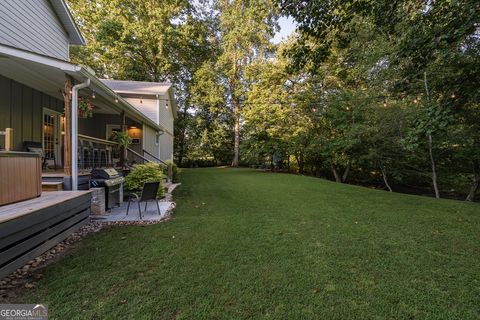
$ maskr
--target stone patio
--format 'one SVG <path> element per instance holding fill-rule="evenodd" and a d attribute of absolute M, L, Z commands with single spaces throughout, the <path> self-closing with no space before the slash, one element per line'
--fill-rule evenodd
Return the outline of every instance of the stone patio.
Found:
<path fill-rule="evenodd" d="M 175 207 L 175 203 L 172 200 L 171 192 L 180 184 L 169 184 L 165 185 L 168 189 L 164 199 L 158 201 L 161 213 L 159 216 L 156 204 L 153 200 L 148 202 L 147 209 L 145 212 L 145 202 L 141 202 L 140 206 L 142 213 L 142 220 L 140 218 L 137 201 L 131 201 L 130 208 L 128 215 L 127 214 L 127 202 L 123 202 L 120 206 L 112 208 L 111 210 L 104 215 L 91 215 L 90 217 L 93 222 L 119 222 L 123 221 L 127 222 L 140 221 L 159 221 L 167 218 Z"/>
<path fill-rule="evenodd" d="M 119 206 L 114 208 L 104 216 L 91 216 L 92 221 L 99 222 L 106 222 L 129 221 L 139 221 L 140 217 L 138 208 L 138 204 L 136 202 L 132 202 L 130 206 L 129 214 L 127 216 L 127 202 L 125 202 Z M 160 221 L 168 215 L 170 210 L 174 207 L 174 203 L 169 201 L 158 201 L 160 209 L 161 215 L 158 214 L 157 208 L 154 201 L 149 201 L 147 206 L 147 210 L 144 211 L 145 207 L 145 203 L 143 202 L 140 204 L 142 212 L 142 221 Z"/>

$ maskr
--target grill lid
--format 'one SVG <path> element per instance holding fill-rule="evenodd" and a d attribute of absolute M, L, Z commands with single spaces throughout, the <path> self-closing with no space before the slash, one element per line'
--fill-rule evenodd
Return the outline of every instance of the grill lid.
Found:
<path fill-rule="evenodd" d="M 118 171 L 113 168 L 100 168 L 96 169 L 93 169 L 91 173 L 92 179 L 104 179 L 106 180 L 113 179 L 121 177 L 121 176 L 118 172 Z"/>

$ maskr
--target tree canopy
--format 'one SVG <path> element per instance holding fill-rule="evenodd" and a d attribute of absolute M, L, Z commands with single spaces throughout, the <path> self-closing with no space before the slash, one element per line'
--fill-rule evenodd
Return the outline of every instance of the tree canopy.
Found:
<path fill-rule="evenodd" d="M 344 183 L 357 183 L 390 190 L 474 199 L 480 184 L 480 4 L 474 0 L 314 1 L 292 0 L 215 0 L 209 1 L 69 0 L 89 43 L 86 48 L 78 48 L 72 54 L 74 61 L 90 65 L 100 74 L 120 79 L 171 81 L 176 85 L 180 108 L 175 130 L 175 160 L 182 166 L 243 165 L 315 175 Z M 298 31 L 277 46 L 270 41 L 278 29 L 277 20 L 280 15 L 294 17 Z"/>

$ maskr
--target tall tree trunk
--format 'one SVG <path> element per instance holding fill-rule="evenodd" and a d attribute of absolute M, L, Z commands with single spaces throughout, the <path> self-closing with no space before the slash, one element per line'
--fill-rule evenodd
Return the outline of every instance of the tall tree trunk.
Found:
<path fill-rule="evenodd" d="M 240 133 L 240 116 L 239 103 L 236 101 L 233 102 L 234 106 L 234 122 L 235 120 L 234 127 L 234 156 L 231 167 L 238 167 L 239 163 L 239 153 Z"/>
<path fill-rule="evenodd" d="M 298 172 L 299 174 L 303 174 L 304 172 L 304 160 L 303 151 L 299 151 L 301 152 L 295 152 L 294 156 L 299 168 Z"/>
<path fill-rule="evenodd" d="M 183 124 L 184 126 L 179 134 L 180 134 L 181 140 L 180 138 L 180 142 L 177 159 L 178 163 L 178 166 L 181 166 L 184 157 L 185 149 L 185 139 L 186 139 L 185 135 L 186 127 L 185 129 L 186 123 L 186 119 L 187 107 L 186 104 L 182 114 L 183 120 Z"/>
<path fill-rule="evenodd" d="M 440 195 L 438 187 L 437 178 L 436 166 L 435 159 L 433 153 L 433 139 L 431 133 L 429 133 L 428 136 L 428 144 L 430 159 L 431 163 L 432 177 L 432 182 L 434 189 L 436 199 L 440 198 Z"/>
<path fill-rule="evenodd" d="M 474 201 L 478 188 L 479 190 L 480 184 L 480 166 L 478 161 L 474 161 L 473 168 L 473 174 L 472 181 L 469 193 L 466 199 L 466 201 Z"/>
<path fill-rule="evenodd" d="M 347 179 L 349 174 L 350 168 L 351 167 L 350 164 L 348 164 L 342 176 L 342 183 L 346 182 Z"/>
<path fill-rule="evenodd" d="M 386 171 L 381 162 L 380 160 L 378 163 L 378 164 L 381 171 L 383 180 L 386 186 L 390 192 L 394 192 L 393 191 L 388 181 L 388 180 L 387 176 Z"/>
<path fill-rule="evenodd" d="M 434 189 L 436 199 L 440 198 L 440 195 L 437 182 L 437 178 L 436 165 L 433 153 L 433 140 L 431 132 L 429 133 L 428 134 L 428 145 L 431 164 L 432 174 L 432 182 Z M 430 97 L 429 92 L 427 80 L 427 74 L 428 73 L 424 72 L 424 83 L 427 100 L 430 101 Z"/>
<path fill-rule="evenodd" d="M 336 182 L 341 183 L 342 183 L 342 180 L 338 172 L 334 166 L 333 164 L 331 167 L 331 169 L 333 174 Z"/>

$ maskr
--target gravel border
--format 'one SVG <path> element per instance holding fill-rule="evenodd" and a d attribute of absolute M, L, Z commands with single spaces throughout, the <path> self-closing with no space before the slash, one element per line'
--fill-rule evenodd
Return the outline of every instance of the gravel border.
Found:
<path fill-rule="evenodd" d="M 91 234 L 97 233 L 104 229 L 121 226 L 142 226 L 162 223 L 170 220 L 176 204 L 172 203 L 163 217 L 159 220 L 114 221 L 108 222 L 92 221 L 84 226 L 64 240 L 34 259 L 4 278 L 0 280 L 0 302 L 6 302 L 16 297 L 19 290 L 26 288 L 27 289 L 35 288 L 35 282 L 42 278 L 41 270 L 51 264 L 57 261 L 69 251 L 74 248 L 76 244 L 86 237 Z"/>

